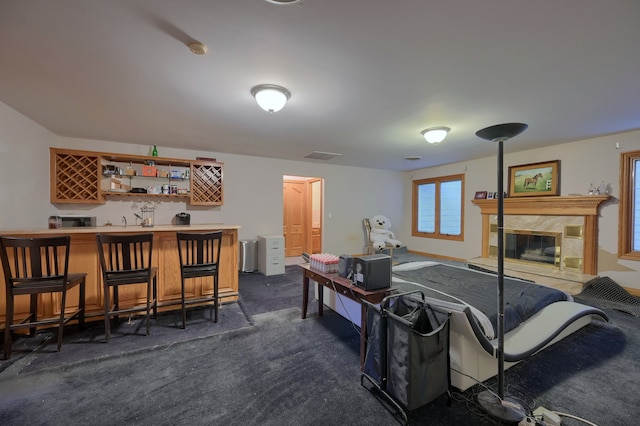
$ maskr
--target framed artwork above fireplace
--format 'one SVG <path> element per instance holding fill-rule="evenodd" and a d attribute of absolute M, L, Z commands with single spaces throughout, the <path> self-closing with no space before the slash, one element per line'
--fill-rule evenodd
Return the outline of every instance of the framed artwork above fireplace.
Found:
<path fill-rule="evenodd" d="M 509 167 L 508 185 L 509 191 L 508 197 L 550 196 L 556 196 L 560 195 L 560 160 L 553 161 L 534 163 Z"/>

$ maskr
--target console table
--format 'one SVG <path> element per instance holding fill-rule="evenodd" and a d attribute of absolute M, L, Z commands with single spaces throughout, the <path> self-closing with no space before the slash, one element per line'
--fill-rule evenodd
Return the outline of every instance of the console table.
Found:
<path fill-rule="evenodd" d="M 374 291 L 367 291 L 356 286 L 349 280 L 340 276 L 336 273 L 325 273 L 311 269 L 309 264 L 300 264 L 303 271 L 303 296 L 302 319 L 306 318 L 308 299 L 309 281 L 312 280 L 318 284 L 318 312 L 319 316 L 323 316 L 323 292 L 321 286 L 327 287 L 337 293 L 357 302 L 361 305 L 360 361 L 361 370 L 364 362 L 366 351 L 366 307 L 360 300 L 365 300 L 373 304 L 380 304 L 384 298 L 393 292 L 391 288 L 382 289 Z"/>

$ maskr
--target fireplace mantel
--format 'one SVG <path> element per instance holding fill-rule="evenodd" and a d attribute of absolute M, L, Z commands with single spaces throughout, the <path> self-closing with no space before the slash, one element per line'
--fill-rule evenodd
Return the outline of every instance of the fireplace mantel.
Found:
<path fill-rule="evenodd" d="M 594 195 L 592 196 L 558 196 L 536 197 L 526 197 L 504 198 L 504 215 L 546 215 L 569 216 L 597 216 L 600 205 L 612 198 L 608 195 Z M 493 199 L 475 199 L 471 202 L 481 208 L 481 214 L 497 214 L 497 200 Z"/>
<path fill-rule="evenodd" d="M 504 216 L 517 215 L 546 216 L 578 216 L 583 217 L 584 221 L 582 274 L 597 275 L 598 220 L 600 206 L 613 197 L 606 195 L 594 195 L 592 196 L 559 196 L 537 197 L 517 197 L 504 199 Z M 482 258 L 489 258 L 490 216 L 497 214 L 497 199 L 473 199 L 472 203 L 481 208 L 482 220 Z"/>

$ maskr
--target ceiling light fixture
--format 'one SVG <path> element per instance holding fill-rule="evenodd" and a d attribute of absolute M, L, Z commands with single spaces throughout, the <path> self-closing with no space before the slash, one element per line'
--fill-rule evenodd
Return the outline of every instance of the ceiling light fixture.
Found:
<path fill-rule="evenodd" d="M 299 3 L 303 0 L 265 0 L 266 2 L 278 5 L 290 5 L 298 3 Z"/>
<path fill-rule="evenodd" d="M 268 84 L 256 85 L 251 89 L 251 93 L 255 98 L 259 106 L 266 111 L 272 113 L 281 110 L 285 105 L 287 101 L 291 96 L 291 94 L 286 88 L 276 85 Z"/>
<path fill-rule="evenodd" d="M 451 128 L 445 127 L 433 127 L 423 130 L 421 133 L 424 137 L 426 141 L 432 144 L 441 142 L 447 135 Z"/>

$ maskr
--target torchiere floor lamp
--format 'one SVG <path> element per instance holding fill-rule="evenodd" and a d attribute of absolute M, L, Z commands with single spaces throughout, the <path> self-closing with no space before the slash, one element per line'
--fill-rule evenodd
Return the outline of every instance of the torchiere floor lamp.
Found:
<path fill-rule="evenodd" d="M 526 417 L 526 412 L 519 402 L 504 396 L 504 200 L 503 177 L 503 142 L 520 134 L 528 128 L 528 124 L 518 123 L 505 123 L 484 128 L 476 132 L 477 137 L 498 143 L 498 162 L 497 169 L 498 185 L 497 190 L 498 194 L 497 203 L 498 260 L 497 267 L 498 289 L 498 352 L 498 386 L 497 395 L 489 390 L 479 393 L 477 398 L 480 405 L 489 415 L 506 423 L 517 423 Z"/>

